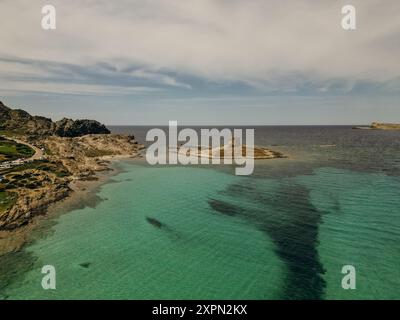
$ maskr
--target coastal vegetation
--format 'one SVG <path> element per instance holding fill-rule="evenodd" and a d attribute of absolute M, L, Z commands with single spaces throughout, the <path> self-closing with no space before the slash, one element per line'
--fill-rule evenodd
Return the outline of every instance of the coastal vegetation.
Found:
<path fill-rule="evenodd" d="M 36 161 L 11 168 L 2 170 L 1 172 L 4 176 L 8 178 L 8 177 L 12 176 L 18 179 L 19 177 L 24 175 L 20 174 L 28 170 L 35 171 L 35 175 L 38 175 L 40 172 L 51 173 L 58 177 L 65 177 L 70 175 L 67 169 L 59 162 L 54 162 L 46 160 L 42 160 L 40 161 Z M 1 182 L 4 184 L 7 179 L 3 179 Z"/>
<path fill-rule="evenodd" d="M 15 203 L 17 198 L 17 194 L 13 192 L 4 191 L 0 191 L 0 213 L 10 209 Z"/>
<path fill-rule="evenodd" d="M 10 161 L 15 160 L 21 158 L 28 158 L 32 156 L 35 152 L 33 149 L 26 145 L 18 143 L 14 141 L 4 138 L 0 136 L 0 162 L 5 161 Z"/>

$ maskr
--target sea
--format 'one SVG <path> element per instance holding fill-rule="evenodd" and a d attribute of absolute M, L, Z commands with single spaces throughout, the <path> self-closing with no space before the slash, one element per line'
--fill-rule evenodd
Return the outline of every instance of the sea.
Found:
<path fill-rule="evenodd" d="M 287 158 L 256 161 L 254 173 L 248 176 L 236 176 L 234 165 L 185 166 L 181 165 L 150 166 L 143 159 L 120 161 L 114 164 L 115 174 L 96 190 L 96 201 L 42 220 L 32 239 L 22 249 L 0 257 L 0 299 L 266 299 L 400 299 L 400 131 L 356 130 L 349 126 L 255 126 L 255 143 L 282 152 Z M 148 145 L 145 138 L 150 127 L 122 126 L 110 128 L 113 133 L 133 134 L 139 142 Z M 44 290 L 42 268 L 47 265 L 54 266 L 56 273 L 56 290 Z"/>

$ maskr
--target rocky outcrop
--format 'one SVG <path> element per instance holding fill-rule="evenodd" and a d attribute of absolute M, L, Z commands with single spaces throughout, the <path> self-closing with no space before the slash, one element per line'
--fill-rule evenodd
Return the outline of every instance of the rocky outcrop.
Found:
<path fill-rule="evenodd" d="M 109 134 L 110 132 L 105 126 L 94 120 L 74 120 L 65 118 L 54 123 L 51 119 L 39 116 L 32 116 L 26 111 L 18 109 L 10 109 L 1 102 L 0 103 L 0 130 L 5 130 L 21 134 L 32 135 L 54 135 L 64 137 L 77 137 L 89 134 Z"/>
<path fill-rule="evenodd" d="M 48 178 L 51 183 L 48 183 L 42 187 L 35 190 L 23 189 L 18 189 L 18 196 L 15 205 L 10 210 L 0 213 L 0 230 L 12 230 L 26 224 L 35 216 L 39 214 L 43 214 L 48 206 L 52 203 L 60 200 L 68 196 L 70 192 L 67 181 L 53 178 Z M 44 177 L 50 177 L 50 175 L 44 175 Z"/>
<path fill-rule="evenodd" d="M 54 134 L 61 137 L 77 137 L 89 134 L 110 134 L 110 132 L 105 126 L 94 120 L 78 120 L 74 121 L 70 119 L 64 118 L 62 120 L 55 122 Z"/>
<path fill-rule="evenodd" d="M 7 107 L 0 101 L 0 119 L 5 121 L 6 120 L 10 118 L 9 113 L 10 109 Z"/>
<path fill-rule="evenodd" d="M 368 130 L 400 130 L 400 124 L 388 123 L 382 123 L 374 122 L 369 126 L 359 126 L 353 127 L 353 129 Z"/>
<path fill-rule="evenodd" d="M 232 140 L 227 144 L 219 147 L 214 148 L 210 147 L 208 148 L 204 148 L 201 146 L 194 147 L 190 147 L 180 146 L 177 153 L 187 156 L 191 156 L 207 158 L 211 159 L 216 158 L 222 159 L 226 158 L 229 159 L 233 159 L 237 154 L 243 157 L 250 157 L 257 160 L 266 159 L 284 158 L 284 156 L 279 152 L 268 149 L 264 147 L 258 146 L 250 146 L 243 144 L 235 144 L 234 139 L 230 139 Z"/>
<path fill-rule="evenodd" d="M 388 130 L 400 130 L 400 124 L 388 123 L 381 123 L 373 122 L 371 125 L 371 129 Z"/>
<path fill-rule="evenodd" d="M 21 134 L 36 134 L 34 135 L 52 134 L 54 126 L 52 120 L 44 117 L 33 117 L 27 112 L 23 110 L 17 109 L 11 109 L 6 106 L 0 101 L 0 130 L 4 130 L 13 132 Z"/>
<path fill-rule="evenodd" d="M 75 178 L 90 178 L 97 171 L 107 170 L 108 166 L 107 159 L 117 156 L 136 156 L 144 146 L 136 142 L 131 136 L 123 135 L 84 135 L 86 136 L 72 138 L 51 136 L 42 141 L 43 146 L 48 150 L 51 150 L 54 155 L 49 156 L 49 160 L 60 161 Z"/>

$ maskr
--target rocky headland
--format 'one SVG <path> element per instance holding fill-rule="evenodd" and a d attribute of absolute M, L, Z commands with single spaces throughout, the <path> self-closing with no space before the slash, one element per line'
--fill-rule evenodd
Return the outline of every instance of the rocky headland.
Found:
<path fill-rule="evenodd" d="M 136 157 L 144 147 L 136 142 L 133 136 L 125 135 L 112 135 L 105 126 L 94 120 L 79 120 L 63 119 L 54 123 L 51 119 L 31 115 L 25 111 L 20 109 L 14 110 L 7 107 L 0 101 L 0 133 L 5 141 L 17 143 L 33 150 L 34 155 L 28 158 L 15 161 L 5 164 L 0 162 L 0 237 L 2 232 L 7 232 L 28 224 L 35 216 L 45 213 L 48 206 L 53 203 L 67 197 L 73 192 L 70 184 L 74 181 L 81 180 L 96 180 L 96 172 L 110 170 L 110 160 L 116 157 Z"/>
<path fill-rule="evenodd" d="M 32 116 L 26 111 L 19 109 L 12 109 L 6 106 L 0 101 L 0 130 L 11 132 L 18 134 L 32 135 L 36 136 L 41 135 L 53 135 L 63 137 L 76 137 L 88 134 L 110 134 L 110 131 L 105 126 L 94 120 L 75 120 L 64 118 L 61 120 L 54 122 L 49 118 L 38 116 Z"/>
<path fill-rule="evenodd" d="M 354 127 L 354 129 L 369 130 L 400 130 L 400 124 L 390 123 L 382 123 L 374 122 L 369 126 L 360 126 Z"/>

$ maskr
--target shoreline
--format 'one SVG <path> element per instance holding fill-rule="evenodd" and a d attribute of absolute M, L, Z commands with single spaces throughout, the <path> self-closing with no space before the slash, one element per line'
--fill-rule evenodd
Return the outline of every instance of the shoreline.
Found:
<path fill-rule="evenodd" d="M 43 212 L 31 218 L 27 224 L 11 230 L 0 230 L 0 258 L 4 255 L 14 252 L 20 251 L 26 245 L 35 241 L 37 237 L 49 230 L 47 230 L 46 222 L 52 223 L 58 217 L 68 212 L 89 206 L 96 206 L 99 201 L 103 200 L 96 196 L 102 186 L 110 182 L 111 178 L 123 172 L 117 168 L 117 164 L 121 161 L 140 159 L 139 155 L 117 155 L 115 156 L 104 156 L 99 160 L 108 161 L 107 170 L 96 171 L 92 179 L 86 180 L 74 180 L 69 183 L 69 187 L 71 190 L 66 197 L 52 202 L 43 209 Z"/>

